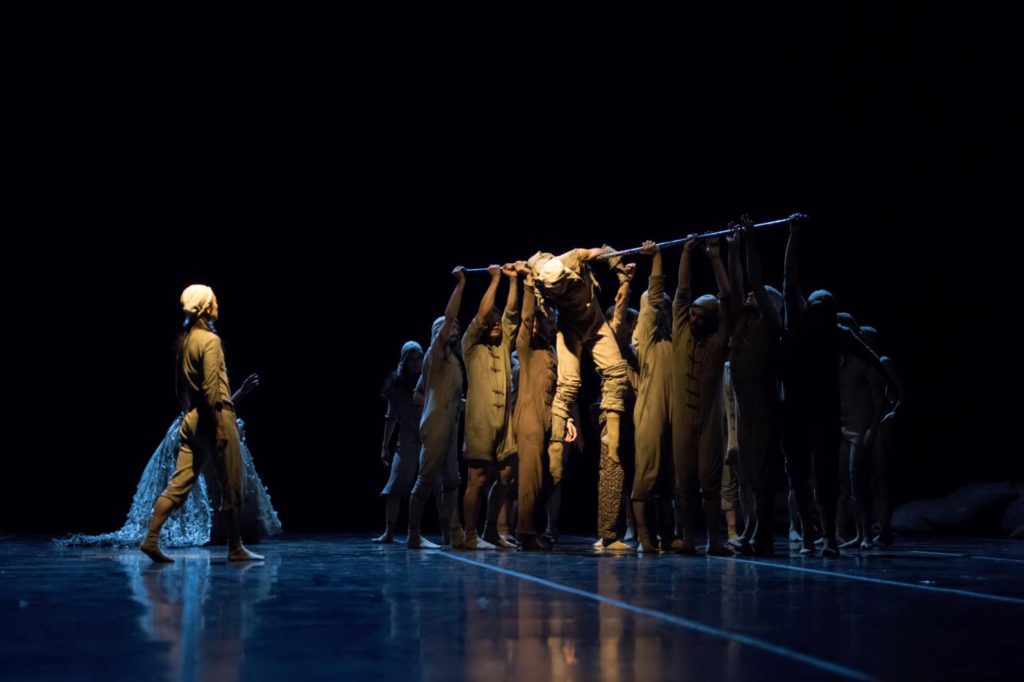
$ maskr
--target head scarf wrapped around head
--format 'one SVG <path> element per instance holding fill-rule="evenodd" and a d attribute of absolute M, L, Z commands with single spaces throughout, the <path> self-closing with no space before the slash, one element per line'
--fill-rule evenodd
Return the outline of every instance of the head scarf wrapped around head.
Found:
<path fill-rule="evenodd" d="M 415 341 L 407 341 L 403 346 L 401 351 L 399 365 L 398 363 L 397 373 L 401 375 L 409 354 L 413 352 L 417 352 L 423 355 L 423 350 L 421 345 Z"/>
<path fill-rule="evenodd" d="M 545 286 L 552 286 L 557 284 L 567 277 L 568 273 L 563 262 L 556 256 L 545 261 L 540 269 L 538 280 Z"/>
<path fill-rule="evenodd" d="M 693 305 L 698 306 L 705 310 L 708 314 L 710 319 L 716 322 L 719 314 L 719 302 L 716 296 L 708 293 L 697 298 L 693 303 Z"/>
<path fill-rule="evenodd" d="M 439 334 L 443 327 L 445 320 L 445 316 L 441 316 L 436 319 L 432 324 L 431 337 L 432 341 Z"/>
<path fill-rule="evenodd" d="M 181 294 L 180 301 L 183 311 L 189 318 L 193 319 L 199 317 L 208 312 L 212 306 L 214 299 L 214 292 L 209 286 L 198 284 L 194 284 L 187 287 Z"/>

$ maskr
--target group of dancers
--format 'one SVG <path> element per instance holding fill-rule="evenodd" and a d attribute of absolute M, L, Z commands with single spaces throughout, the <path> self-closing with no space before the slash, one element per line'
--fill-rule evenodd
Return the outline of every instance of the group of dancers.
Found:
<path fill-rule="evenodd" d="M 788 478 L 792 541 L 800 541 L 802 555 L 837 556 L 841 548 L 866 548 L 893 543 L 886 462 L 902 391 L 887 357 L 876 355 L 877 332 L 838 310 L 833 294 L 820 289 L 805 297 L 799 285 L 799 216 L 790 217 L 782 293 L 764 282 L 755 228 L 746 217 L 731 226 L 724 239 L 728 266 L 718 237 L 691 234 L 683 244 L 674 296 L 668 294 L 661 246 L 650 241 L 633 251 L 650 260 L 650 276 L 638 310 L 628 307 L 637 270 L 610 247 L 574 249 L 560 255 L 539 251 L 527 260 L 487 267 L 490 281 L 465 332 L 458 321 L 467 270 L 455 267 L 456 285 L 443 315 L 434 321 L 427 351 L 414 341 L 407 342 L 382 392 L 388 403 L 381 457 L 391 473 L 381 495 L 386 496 L 386 530 L 373 542 L 394 543 L 402 499 L 409 496 L 407 548 L 550 550 L 555 541 L 568 446 L 582 448 L 582 423 L 577 403 L 584 352 L 591 357 L 601 381 L 601 400 L 594 407 L 600 443 L 596 548 L 603 551 L 696 554 L 701 529 L 707 555 L 774 554 L 775 488 L 784 470 Z M 183 409 L 146 467 L 125 526 L 115 533 L 67 538 L 69 544 L 135 544 L 156 563 L 173 561 L 159 545 L 186 546 L 226 539 L 229 561 L 260 560 L 242 542 L 281 532 L 281 525 L 253 465 L 234 405 L 260 383 L 254 374 L 232 395 L 217 331 L 218 301 L 208 285 L 191 285 L 180 296 L 186 319 L 178 344 L 178 393 Z M 692 259 L 702 252 L 710 260 L 718 294 L 693 295 Z M 603 260 L 618 278 L 614 304 L 602 312 L 594 265 Z M 422 536 L 422 521 L 429 497 L 435 496 L 442 537 L 439 545 Z M 509 283 L 504 311 L 495 305 L 502 278 Z M 459 442 L 468 476 L 462 491 Z M 215 475 L 205 482 L 201 472 L 208 461 Z"/>
<path fill-rule="evenodd" d="M 764 282 L 755 226 L 745 217 L 725 235 L 726 264 L 719 239 L 692 235 L 683 244 L 674 296 L 668 294 L 661 247 L 648 240 L 639 252 L 650 260 L 650 277 L 637 310 L 628 307 L 637 268 L 609 247 L 534 254 L 530 259 L 486 268 L 491 280 L 468 327 L 462 333 L 458 319 L 467 276 L 463 267 L 453 269 L 456 285 L 443 315 L 434 321 L 427 350 L 413 340 L 404 344 L 397 369 L 388 378 L 383 392 L 388 404 L 381 458 L 391 469 L 386 486 L 386 530 L 375 542 L 395 542 L 401 500 L 409 495 L 407 548 L 550 550 L 557 537 L 557 516 L 567 451 L 582 430 L 576 402 L 584 352 L 592 358 L 601 382 L 600 402 L 595 408 L 600 436 L 597 546 L 601 551 L 697 554 L 699 531 L 704 531 L 707 555 L 773 555 L 776 484 L 786 472 L 792 510 L 791 539 L 799 541 L 801 555 L 837 556 L 842 548 L 866 548 L 893 543 L 886 452 L 902 392 L 888 360 L 872 350 L 878 333 L 838 310 L 833 294 L 820 289 L 805 297 L 799 285 L 800 216 L 792 216 L 789 225 L 782 293 Z M 693 295 L 691 271 L 692 259 L 701 252 L 711 261 L 718 294 Z M 620 281 L 613 306 L 602 313 L 593 265 L 604 260 Z M 441 526 L 441 546 L 422 536 L 422 516 L 433 493 Z M 460 506 L 459 426 L 463 417 L 467 479 Z M 495 306 L 502 278 L 509 283 L 504 311 Z"/>

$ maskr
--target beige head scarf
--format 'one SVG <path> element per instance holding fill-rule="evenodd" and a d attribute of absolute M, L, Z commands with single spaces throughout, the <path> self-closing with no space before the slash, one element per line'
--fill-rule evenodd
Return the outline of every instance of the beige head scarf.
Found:
<path fill-rule="evenodd" d="M 559 258 L 555 257 L 547 260 L 541 267 L 539 274 L 539 279 L 542 284 L 546 286 L 551 286 L 555 285 L 569 275 L 562 261 Z"/>
<path fill-rule="evenodd" d="M 214 292 L 209 286 L 198 284 L 193 284 L 188 287 L 182 292 L 180 300 L 183 310 L 189 317 L 194 318 L 198 317 L 209 311 L 213 303 L 214 297 Z"/>

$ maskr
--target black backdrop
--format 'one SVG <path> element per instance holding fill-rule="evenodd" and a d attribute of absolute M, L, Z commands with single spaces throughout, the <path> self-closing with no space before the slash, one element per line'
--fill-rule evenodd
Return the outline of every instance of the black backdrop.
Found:
<path fill-rule="evenodd" d="M 12 115 L 5 133 L 11 210 L 5 237 L 6 481 L 0 529 L 53 533 L 119 527 L 143 467 L 174 415 L 172 346 L 180 320 L 176 297 L 187 283 L 208 282 L 219 295 L 229 370 L 235 383 L 256 370 L 265 384 L 240 406 L 258 467 L 289 530 L 363 530 L 380 526 L 384 507 L 376 497 L 386 475 L 377 460 L 384 407 L 376 392 L 406 339 L 427 340 L 430 321 L 442 311 L 451 288 L 450 269 L 606 242 L 622 247 L 717 226 L 745 211 L 762 220 L 802 211 L 810 214 L 803 257 L 806 288 L 828 287 L 859 320 L 878 326 L 908 388 L 903 476 L 909 497 L 945 493 L 963 481 L 1021 477 L 1019 454 L 1009 440 L 1019 375 L 1007 311 L 1015 276 L 1008 237 L 980 209 L 1012 180 L 995 169 L 1016 113 L 1008 107 L 995 18 L 900 1 L 881 7 L 798 5 L 667 11 L 605 2 L 555 8 L 393 8 L 334 15 L 228 13 L 189 16 L 55 15 L 16 24 L 6 89 Z M 565 504 L 570 529 L 593 527 L 596 458 L 592 451 L 580 461 Z M 781 280 L 782 233 L 763 239 L 769 280 Z M 461 317 L 468 322 L 483 287 L 470 285 Z"/>

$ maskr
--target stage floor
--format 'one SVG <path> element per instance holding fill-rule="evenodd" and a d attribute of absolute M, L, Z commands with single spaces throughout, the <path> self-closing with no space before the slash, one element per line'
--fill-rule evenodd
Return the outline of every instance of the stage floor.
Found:
<path fill-rule="evenodd" d="M 845 555 L 838 559 L 787 557 L 772 559 L 610 556 L 595 553 L 583 538 L 565 538 L 555 553 L 408 551 L 402 545 L 378 546 L 354 536 L 290 536 L 258 546 L 268 559 L 262 564 L 227 565 L 223 548 L 171 550 L 178 562 L 160 567 L 133 550 L 63 549 L 44 538 L 0 537 L 0 677 L 3 681 L 53 679 L 94 680 L 420 680 L 726 680 L 871 679 L 916 680 L 1020 679 L 1024 665 L 1024 543 L 994 540 L 909 540 L 901 537 L 897 549 Z"/>

